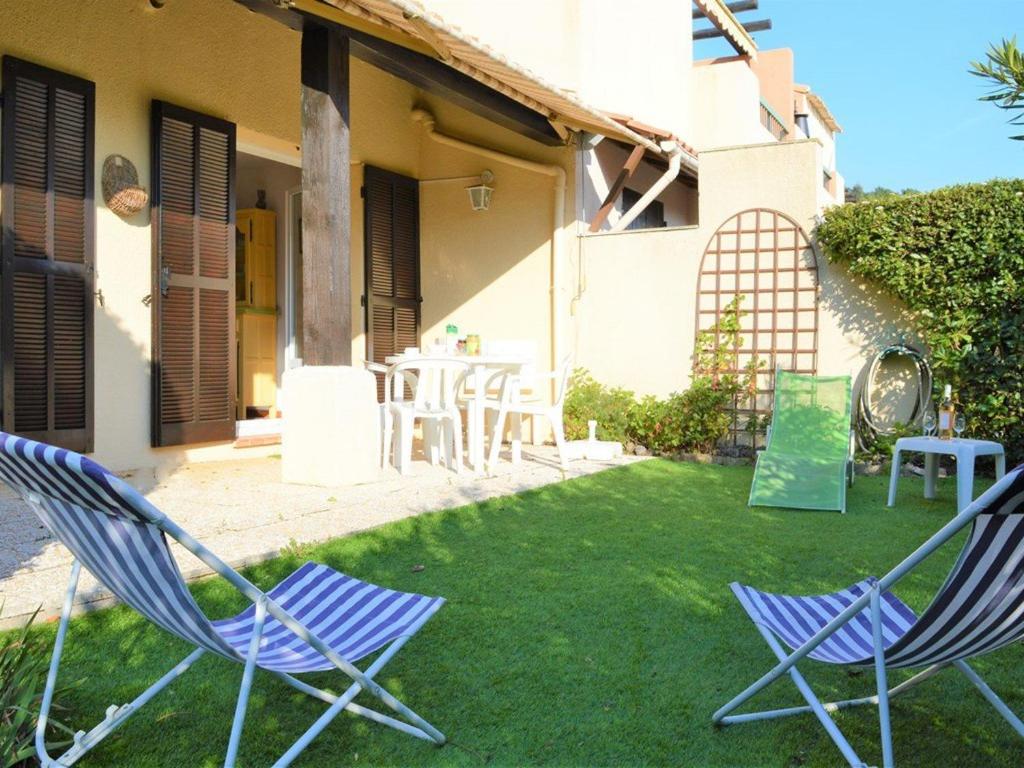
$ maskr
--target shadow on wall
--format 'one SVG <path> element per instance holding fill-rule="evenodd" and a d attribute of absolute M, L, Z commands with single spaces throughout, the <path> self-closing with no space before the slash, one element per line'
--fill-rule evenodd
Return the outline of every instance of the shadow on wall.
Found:
<path fill-rule="evenodd" d="M 819 252 L 820 308 L 829 313 L 844 336 L 859 343 L 862 356 L 868 360 L 886 347 L 902 340 L 924 351 L 908 312 L 899 300 L 879 289 L 858 280 L 845 266 L 830 262 L 816 243 Z M 899 369 L 903 366 L 895 366 L 884 374 L 893 381 L 882 381 L 882 388 L 885 392 L 884 411 L 890 414 L 910 414 L 910 400 L 917 395 L 913 387 L 900 386 L 899 382 L 906 377 L 907 372 Z M 864 364 L 854 375 L 853 389 L 855 401 L 859 397 L 868 372 L 868 365 Z"/>

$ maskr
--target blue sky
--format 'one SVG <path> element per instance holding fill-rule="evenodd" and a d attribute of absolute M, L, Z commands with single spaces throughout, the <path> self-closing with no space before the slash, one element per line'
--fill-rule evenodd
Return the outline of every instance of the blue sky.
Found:
<path fill-rule="evenodd" d="M 1024 45 L 1024 0 L 761 0 L 759 10 L 740 14 L 742 21 L 771 17 L 774 29 L 753 35 L 760 48 L 792 47 L 797 78 L 822 96 L 845 131 L 838 138 L 838 166 L 849 186 L 929 189 L 950 184 L 985 180 L 995 177 L 1024 176 L 1024 143 L 1007 139 L 1014 127 L 1006 125 L 1006 113 L 976 99 L 986 91 L 982 80 L 967 73 L 969 60 L 982 60 L 990 42 L 1017 34 L 1019 44 Z M 694 58 L 732 54 L 730 47 L 720 41 L 694 42 Z"/>

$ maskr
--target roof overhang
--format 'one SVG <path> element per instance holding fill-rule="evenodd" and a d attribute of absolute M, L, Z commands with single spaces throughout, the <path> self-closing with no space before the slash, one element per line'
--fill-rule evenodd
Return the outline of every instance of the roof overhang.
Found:
<path fill-rule="evenodd" d="M 808 92 L 807 97 L 808 102 L 818 115 L 821 120 L 829 129 L 835 133 L 842 133 L 842 128 L 828 108 L 822 98 L 813 92 Z"/>
<path fill-rule="evenodd" d="M 389 71 L 386 61 L 399 58 L 380 51 L 402 49 L 422 57 L 402 67 L 403 72 L 392 72 L 416 84 L 416 77 L 429 76 L 430 62 L 485 86 L 493 92 L 541 117 L 559 141 L 546 143 L 562 143 L 568 140 L 570 131 L 585 131 L 622 140 L 640 146 L 657 155 L 669 154 L 659 136 L 647 131 L 638 131 L 604 111 L 585 103 L 576 96 L 546 81 L 475 38 L 449 24 L 436 14 L 425 10 L 413 0 L 240 0 L 244 5 L 270 15 L 291 26 L 303 16 L 316 18 L 343 27 L 364 50 L 352 53 Z M 677 142 L 688 164 L 696 167 L 696 154 L 682 143 Z M 367 54 L 366 50 L 376 50 L 378 55 Z M 534 137 L 543 140 L 538 129 Z"/>

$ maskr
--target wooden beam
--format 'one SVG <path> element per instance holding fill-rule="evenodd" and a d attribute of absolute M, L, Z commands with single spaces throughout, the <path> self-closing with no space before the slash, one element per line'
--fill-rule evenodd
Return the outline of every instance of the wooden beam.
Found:
<path fill-rule="evenodd" d="M 759 5 L 759 0 L 740 0 L 733 2 L 726 3 L 726 7 L 734 14 L 757 9 Z M 706 18 L 706 14 L 701 10 L 697 9 L 692 12 L 692 19 L 696 20 Z"/>
<path fill-rule="evenodd" d="M 620 172 L 613 183 L 601 206 L 590 223 L 589 231 L 593 233 L 598 231 L 613 208 L 626 182 L 632 176 L 645 154 L 644 146 L 637 145 L 633 149 Z"/>
<path fill-rule="evenodd" d="M 452 60 L 452 56 L 451 52 L 447 46 L 424 20 L 421 15 L 407 11 L 403 13 L 403 18 L 415 29 L 417 33 L 436 53 L 439 58 L 446 63 Z"/>
<path fill-rule="evenodd" d="M 235 0 L 248 8 L 293 29 L 302 29 L 305 23 L 314 22 L 335 29 L 351 40 L 351 55 L 408 82 L 426 92 L 442 97 L 469 111 L 521 135 L 549 146 L 561 146 L 564 142 L 558 131 L 549 124 L 546 116 L 454 69 L 436 57 L 441 54 L 424 41 L 408 35 L 400 35 L 386 28 L 344 13 L 333 6 L 311 0 L 292 0 L 288 8 L 280 7 L 271 0 Z"/>
<path fill-rule="evenodd" d="M 764 19 L 741 24 L 748 33 L 772 30 L 772 23 L 770 19 Z M 694 30 L 692 40 L 699 40 L 710 39 L 724 36 L 725 32 L 717 28 L 708 28 L 706 29 Z"/>
<path fill-rule="evenodd" d="M 436 58 L 422 55 L 367 34 L 337 26 L 340 31 L 352 40 L 351 52 L 353 56 L 414 85 L 424 91 L 441 97 L 488 120 L 534 140 L 550 146 L 563 145 L 562 139 L 549 123 L 547 117 L 460 72 Z"/>
<path fill-rule="evenodd" d="M 349 39 L 336 30 L 308 21 L 303 25 L 301 47 L 301 106 L 302 166 L 303 310 L 302 314 L 303 360 L 305 365 L 350 365 L 352 361 L 350 146 L 349 85 Z"/>

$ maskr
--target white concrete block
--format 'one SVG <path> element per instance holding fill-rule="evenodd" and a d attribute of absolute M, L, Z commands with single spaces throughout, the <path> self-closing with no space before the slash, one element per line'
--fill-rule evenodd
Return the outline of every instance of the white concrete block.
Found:
<path fill-rule="evenodd" d="M 282 480 L 287 483 L 326 486 L 344 486 L 374 481 L 380 476 L 379 460 L 380 426 L 375 377 L 365 369 L 343 366 L 307 366 L 284 371 L 282 385 L 286 408 L 283 414 L 281 456 Z"/>

